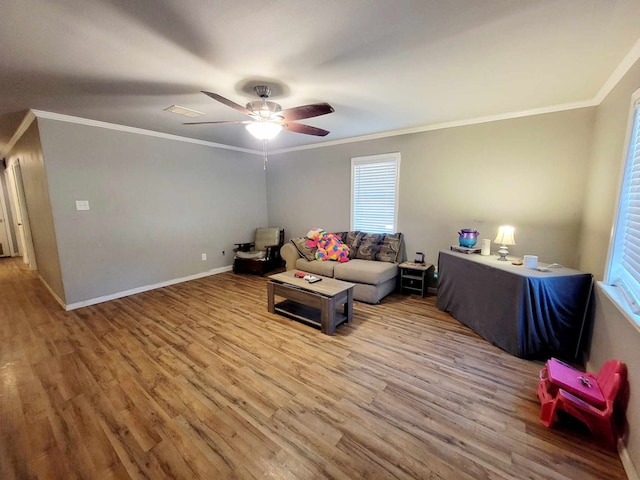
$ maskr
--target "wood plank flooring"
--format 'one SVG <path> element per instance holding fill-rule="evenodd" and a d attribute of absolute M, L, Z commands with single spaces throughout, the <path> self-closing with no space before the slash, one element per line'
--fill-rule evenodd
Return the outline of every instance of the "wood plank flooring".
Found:
<path fill-rule="evenodd" d="M 518 359 L 491 345 L 463 325 L 435 308 L 434 297 L 391 295 L 375 306 L 355 302 L 354 324 L 341 326 L 332 338 L 312 328 L 267 312 L 265 278 L 225 273 L 65 313 L 57 305 L 35 274 L 26 270 L 19 259 L 0 259 L 0 479 L 17 479 L 487 479 L 626 479 L 619 457 L 598 447 L 586 431 L 563 425 L 550 430 L 540 426 L 536 388 L 539 363 Z"/>

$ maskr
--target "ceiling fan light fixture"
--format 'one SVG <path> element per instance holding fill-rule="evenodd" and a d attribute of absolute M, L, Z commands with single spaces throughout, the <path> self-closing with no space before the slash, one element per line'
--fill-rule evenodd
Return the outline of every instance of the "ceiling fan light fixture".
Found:
<path fill-rule="evenodd" d="M 268 122 L 253 122 L 246 125 L 246 129 L 256 138 L 260 140 L 269 140 L 273 138 L 279 134 L 282 129 L 282 125 L 278 123 Z"/>
<path fill-rule="evenodd" d="M 281 110 L 281 108 L 279 104 L 272 102 L 263 100 L 261 101 L 255 101 L 247 103 L 246 108 L 252 112 L 256 118 L 258 118 L 261 120 L 271 120 L 269 121 L 277 120 L 278 114 Z"/>
<path fill-rule="evenodd" d="M 251 121 L 227 121 L 189 122 L 188 125 L 221 124 L 245 124 L 248 131 L 256 138 L 264 141 L 274 138 L 281 130 L 285 129 L 290 132 L 323 137 L 329 134 L 328 130 L 295 122 L 300 120 L 333 113 L 333 107 L 327 103 L 318 103 L 289 108 L 283 111 L 279 104 L 267 100 L 271 92 L 268 86 L 257 86 L 255 90 L 261 100 L 250 102 L 244 107 L 218 94 L 206 91 L 201 91 L 207 96 L 251 118 Z"/>

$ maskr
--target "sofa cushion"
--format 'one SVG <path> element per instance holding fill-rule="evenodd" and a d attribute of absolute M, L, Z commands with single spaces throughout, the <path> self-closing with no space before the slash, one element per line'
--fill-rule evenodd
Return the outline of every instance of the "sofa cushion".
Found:
<path fill-rule="evenodd" d="M 299 258 L 296 262 L 296 269 L 306 272 L 328 277 L 334 277 L 334 266 L 338 265 L 338 262 L 328 261 L 319 261 L 317 260 L 309 261 L 304 258 Z"/>
<path fill-rule="evenodd" d="M 384 262 L 397 262 L 401 246 L 402 237 L 402 233 L 386 234 L 376 234 L 372 233 L 362 234 L 361 232 L 361 236 L 355 257 L 356 259 L 383 261 Z"/>
<path fill-rule="evenodd" d="M 395 233 L 393 234 L 386 234 L 383 240 L 376 260 L 387 262 L 397 262 L 401 245 L 402 235 L 401 233 Z"/>
<path fill-rule="evenodd" d="M 370 233 L 366 233 L 361 239 L 358 246 L 355 258 L 365 260 L 376 260 L 376 256 L 380 251 L 381 245 L 385 235 L 383 234 Z"/>
<path fill-rule="evenodd" d="M 343 239 L 343 243 L 347 245 L 350 251 L 349 256 L 350 260 L 356 258 L 358 248 L 363 237 L 364 237 L 364 233 L 357 231 L 352 231 L 348 232 L 345 232 Z"/>
<path fill-rule="evenodd" d="M 269 246 L 280 245 L 280 236 L 281 228 L 268 228 L 262 227 L 255 230 L 255 250 L 266 250 L 266 247 Z"/>
<path fill-rule="evenodd" d="M 373 304 L 378 303 L 383 298 L 394 291 L 396 287 L 396 280 L 395 278 L 378 285 L 373 285 L 361 283 L 354 283 L 353 298 L 358 301 Z"/>
<path fill-rule="evenodd" d="M 308 247 L 306 243 L 309 239 L 305 237 L 297 237 L 291 239 L 291 243 L 295 246 L 300 255 L 306 259 L 306 260 L 311 261 L 315 260 L 315 255 L 317 247 Z"/>
<path fill-rule="evenodd" d="M 346 237 L 348 232 L 332 232 L 333 234 L 338 236 L 343 243 L 346 243 Z"/>
<path fill-rule="evenodd" d="M 247 252 L 239 251 L 235 253 L 235 257 L 238 258 L 244 259 L 261 260 L 265 260 L 266 258 L 266 251 L 264 250 L 254 250 Z"/>
<path fill-rule="evenodd" d="M 345 263 L 341 263 L 335 264 L 333 273 L 334 278 L 345 281 L 377 285 L 392 279 L 398 275 L 398 267 L 396 263 L 370 261 L 359 259 L 355 259 Z"/>

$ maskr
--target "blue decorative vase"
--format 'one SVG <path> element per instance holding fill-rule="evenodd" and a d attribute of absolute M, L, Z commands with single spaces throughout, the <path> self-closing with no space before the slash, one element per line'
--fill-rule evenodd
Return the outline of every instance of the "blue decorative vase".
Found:
<path fill-rule="evenodd" d="M 472 229 L 462 229 L 459 233 L 459 245 L 462 247 L 471 248 L 475 246 L 477 242 L 477 240 L 479 233 L 477 230 L 470 228 Z"/>

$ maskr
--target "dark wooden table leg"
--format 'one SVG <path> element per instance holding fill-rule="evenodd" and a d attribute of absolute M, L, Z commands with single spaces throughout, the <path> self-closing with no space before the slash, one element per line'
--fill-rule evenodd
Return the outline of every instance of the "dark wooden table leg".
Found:
<path fill-rule="evenodd" d="M 274 286 L 273 282 L 269 281 L 268 283 L 267 281 L 267 294 L 268 312 L 273 313 L 275 313 L 275 305 L 274 296 L 275 298 L 274 290 Z"/>
<path fill-rule="evenodd" d="M 350 288 L 347 292 L 347 300 L 344 305 L 344 313 L 346 317 L 346 323 L 349 324 L 352 322 L 353 314 L 353 288 Z"/>
<path fill-rule="evenodd" d="M 333 335 L 336 329 L 335 320 L 335 297 L 323 297 L 322 301 L 321 312 L 321 328 L 322 332 L 328 335 Z"/>

